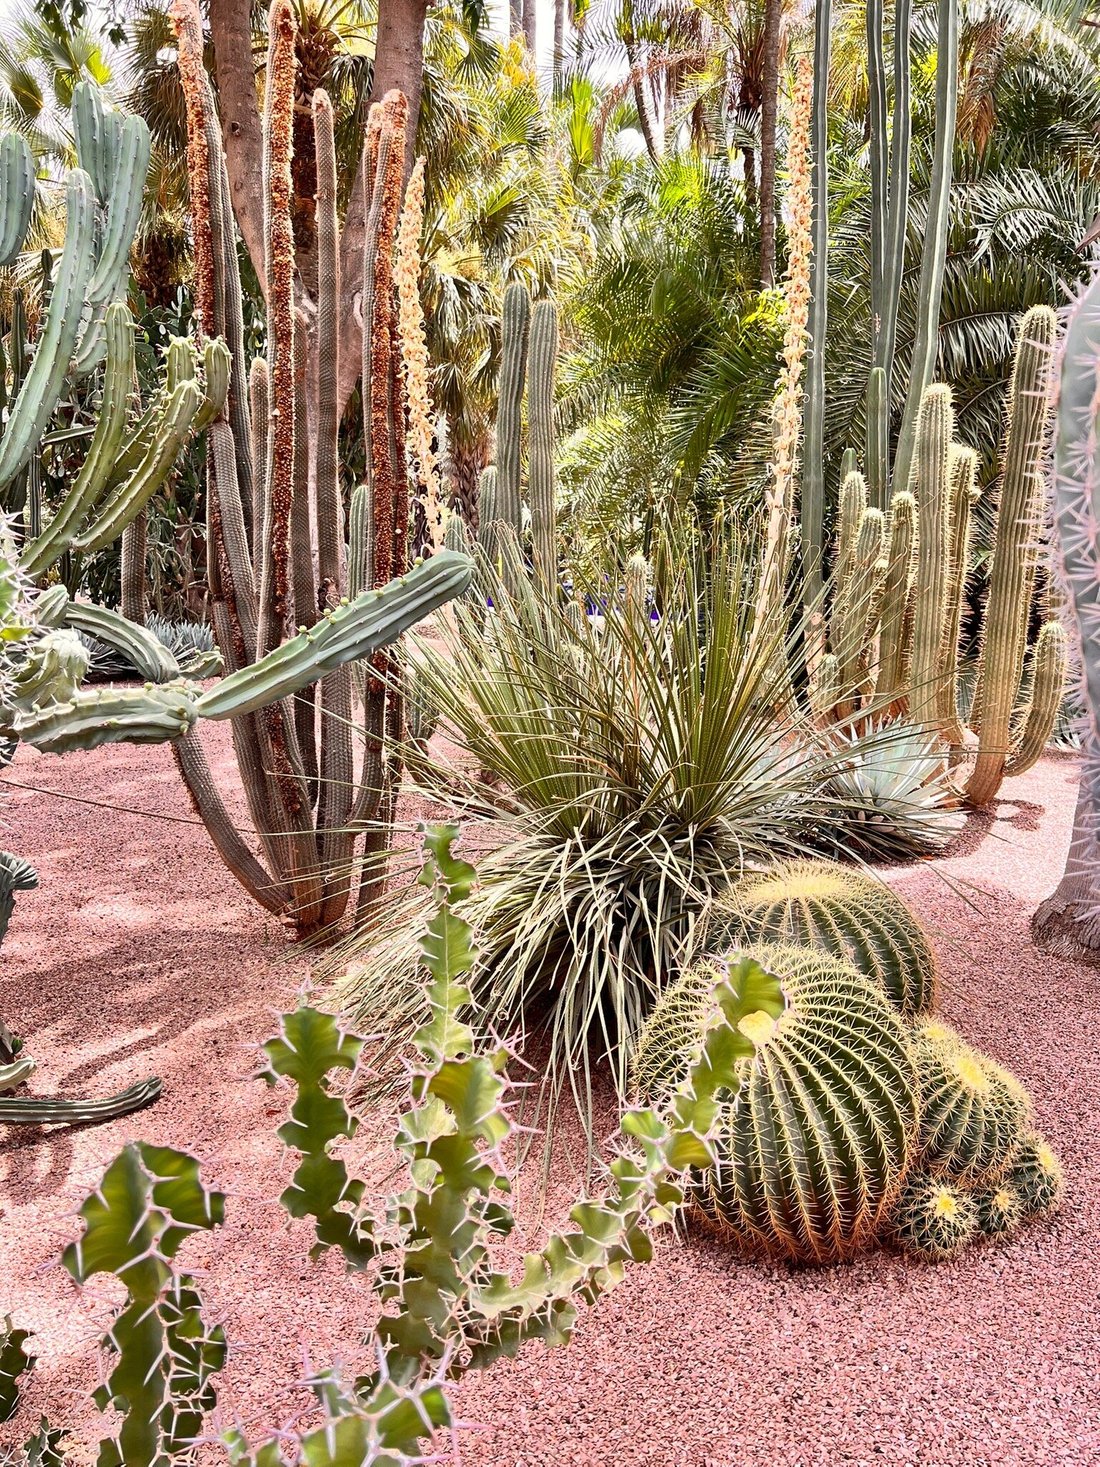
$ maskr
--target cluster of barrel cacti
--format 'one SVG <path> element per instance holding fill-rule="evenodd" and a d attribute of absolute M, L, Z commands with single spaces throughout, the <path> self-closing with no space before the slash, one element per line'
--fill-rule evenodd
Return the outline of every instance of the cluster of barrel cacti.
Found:
<path fill-rule="evenodd" d="M 292 1216 L 312 1218 L 319 1250 L 339 1247 L 351 1268 L 370 1270 L 380 1306 L 371 1341 L 372 1372 L 353 1383 L 325 1370 L 311 1380 L 326 1420 L 299 1439 L 285 1430 L 254 1448 L 234 1429 L 220 1439 L 229 1460 L 274 1466 L 292 1462 L 389 1467 L 421 1460 L 425 1439 L 452 1420 L 445 1381 L 515 1354 L 529 1339 L 555 1346 L 569 1341 L 581 1302 L 593 1303 L 623 1278 L 628 1264 L 651 1257 L 653 1231 L 671 1220 L 684 1200 L 686 1169 L 712 1167 L 716 1098 L 731 1085 L 749 1043 L 740 1029 L 744 1002 L 719 973 L 708 992 L 718 1014 L 663 1113 L 636 1110 L 623 1117 L 624 1144 L 610 1167 L 606 1196 L 578 1201 L 563 1229 L 525 1258 L 520 1282 L 494 1267 L 491 1246 L 514 1226 L 501 1160 L 513 1131 L 504 1048 L 480 1048 L 463 1015 L 472 998 L 464 982 L 474 960 L 471 930 L 454 909 L 468 894 L 476 873 L 453 852 L 454 826 L 429 829 L 423 882 L 433 893 L 433 914 L 422 939 L 428 1014 L 415 1039 L 411 1104 L 399 1123 L 395 1147 L 408 1169 L 408 1186 L 376 1209 L 367 1203 L 365 1183 L 350 1175 L 338 1148 L 357 1129 L 338 1082 L 356 1069 L 365 1043 L 330 1015 L 306 1007 L 282 1016 L 277 1034 L 266 1046 L 265 1080 L 294 1086 L 294 1099 L 280 1136 L 301 1159 L 281 1200 Z M 100 1467 L 147 1467 L 182 1458 L 188 1443 L 202 1437 L 226 1355 L 225 1331 L 207 1322 L 197 1279 L 180 1269 L 177 1257 L 189 1234 L 222 1225 L 226 1197 L 204 1185 L 196 1159 L 180 1151 L 133 1141 L 122 1151 L 80 1210 L 82 1233 L 63 1253 L 63 1264 L 81 1285 L 99 1274 L 114 1274 L 126 1290 L 102 1340 L 109 1371 L 94 1398 L 101 1411 L 113 1411 L 112 1433 L 100 1443 Z M 19 1378 L 31 1362 L 26 1332 L 9 1325 L 0 1334 L 0 1406 L 17 1395 Z M 39 1437 L 57 1440 L 44 1422 Z"/>
<path fill-rule="evenodd" d="M 740 1001 L 739 1031 L 751 1045 L 721 1112 L 717 1167 L 698 1180 L 697 1210 L 743 1248 L 810 1262 L 842 1261 L 885 1241 L 926 1258 L 944 1258 L 980 1236 L 1001 1235 L 1056 1204 L 1061 1184 L 1057 1160 L 1033 1128 L 1030 1100 L 1014 1077 L 929 1016 L 935 1002 L 936 961 L 927 937 L 899 899 L 882 884 L 822 862 L 803 862 L 748 877 L 715 904 L 699 938 L 703 951 L 661 997 L 641 1033 L 633 1066 L 639 1096 L 658 1105 L 681 1081 L 712 1019 L 715 977 L 723 974 Z"/>
<path fill-rule="evenodd" d="M 885 512 L 869 502 L 867 481 L 850 466 L 841 483 L 835 567 L 829 584 L 828 647 L 812 669 L 810 695 L 815 714 L 824 722 L 858 721 L 861 716 L 902 716 L 941 739 L 954 762 L 973 752 L 975 759 L 961 787 L 969 803 L 981 806 L 995 797 L 1005 776 L 1024 772 L 1040 757 L 1053 728 L 1067 676 L 1066 634 L 1057 616 L 1046 618 L 1028 657 L 1028 627 L 1036 589 L 1044 505 L 1043 459 L 1050 421 L 1050 383 L 1056 327 L 1054 311 L 1036 306 L 1021 321 L 1009 399 L 995 540 L 975 689 L 967 721 L 960 710 L 960 644 L 969 558 L 971 512 L 976 499 L 974 452 L 954 442 L 950 389 L 936 384 L 923 393 L 916 425 L 914 461 L 908 489 L 896 488 Z"/>

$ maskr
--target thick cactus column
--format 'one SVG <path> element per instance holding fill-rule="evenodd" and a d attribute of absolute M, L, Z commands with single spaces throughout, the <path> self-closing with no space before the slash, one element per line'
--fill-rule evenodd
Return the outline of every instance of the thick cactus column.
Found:
<path fill-rule="evenodd" d="M 499 400 L 496 432 L 497 442 L 496 462 L 498 474 L 496 516 L 518 534 L 521 530 L 521 411 L 527 365 L 528 341 L 531 307 L 527 290 L 521 283 L 513 282 L 505 291 L 502 310 Z"/>
<path fill-rule="evenodd" d="M 1050 385 L 1057 328 L 1054 310 L 1035 306 L 1021 320 L 1008 400 L 1008 431 L 1005 445 L 996 538 L 984 624 L 977 704 L 980 709 L 980 743 L 977 761 L 966 791 L 969 802 L 980 807 L 996 797 L 1012 752 L 1012 716 L 1018 700 L 1025 660 L 1028 624 L 1035 587 L 1041 535 L 1044 493 L 1043 458 L 1051 412 Z"/>
<path fill-rule="evenodd" d="M 528 488 L 532 530 L 532 547 L 535 572 L 547 588 L 557 585 L 557 529 L 555 495 L 554 383 L 558 348 L 558 318 L 555 303 L 546 300 L 536 304 L 531 315 L 528 373 L 529 464 Z"/>
<path fill-rule="evenodd" d="M 938 384 L 928 389 L 923 396 L 917 426 L 916 492 L 919 520 L 918 550 L 915 583 L 915 611 L 910 686 L 910 716 L 914 722 L 934 731 L 940 727 L 940 682 L 942 674 L 941 654 L 947 606 L 949 551 L 949 459 L 953 426 L 953 414 L 950 389 Z"/>

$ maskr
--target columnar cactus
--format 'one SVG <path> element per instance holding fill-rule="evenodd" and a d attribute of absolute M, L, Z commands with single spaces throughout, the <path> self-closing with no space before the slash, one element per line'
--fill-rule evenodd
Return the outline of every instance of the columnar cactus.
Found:
<path fill-rule="evenodd" d="M 173 9 L 179 36 L 179 63 L 188 112 L 188 159 L 195 237 L 197 306 L 205 331 L 223 335 L 235 368 L 229 398 L 211 428 L 208 461 L 208 567 L 214 629 L 228 675 L 213 703 L 174 704 L 189 731 L 174 744 L 180 769 L 219 850 L 250 893 L 305 934 L 337 921 L 345 911 L 361 865 L 360 908 L 369 907 L 383 874 L 398 783 L 405 722 L 398 657 L 387 648 L 395 635 L 468 584 L 469 563 L 443 552 L 422 569 L 409 573 L 409 482 L 406 464 L 407 370 L 402 358 L 395 266 L 407 105 L 395 91 L 371 109 L 363 158 L 366 237 L 362 296 L 366 482 L 352 491 L 346 535 L 339 487 L 338 314 L 340 245 L 332 106 L 322 92 L 311 101 L 318 176 L 316 329 L 325 333 L 314 385 L 307 380 L 304 349 L 312 318 L 297 306 L 290 167 L 295 90 L 295 18 L 289 0 L 271 4 L 264 109 L 267 362 L 247 366 L 229 186 L 218 120 L 203 67 L 201 18 L 194 0 L 178 0 Z M 214 786 L 193 719 L 230 716 L 237 755 L 263 860 L 251 853 Z M 344 665 L 367 651 L 372 664 L 361 684 L 363 755 L 359 770 L 354 764 L 355 683 Z M 405 319 L 415 310 L 415 206 L 402 245 Z M 396 593 L 406 608 L 381 631 Z M 420 421 L 417 455 L 423 457 L 428 427 Z M 311 485 L 316 485 L 317 516 L 310 511 Z"/>
<path fill-rule="evenodd" d="M 556 586 L 558 553 L 555 492 L 554 378 L 558 352 L 558 318 L 555 302 L 543 300 L 536 303 L 531 314 L 528 371 L 528 407 L 529 441 L 528 488 L 531 518 L 533 562 L 536 573 L 547 587 Z"/>
<path fill-rule="evenodd" d="M 904 903 L 882 881 L 827 861 L 798 861 L 743 878 L 716 902 L 708 923 L 707 946 L 717 948 L 766 942 L 818 949 L 848 963 L 879 985 L 894 1008 L 906 1018 L 931 1013 L 936 1002 L 937 962 L 928 937 Z"/>
<path fill-rule="evenodd" d="M 635 1081 L 640 1095 L 656 1102 L 680 1081 L 711 1020 L 710 994 L 723 971 L 740 1000 L 738 1027 L 751 1046 L 739 1070 L 740 1084 L 722 1110 L 718 1140 L 719 1164 L 700 1189 L 698 1204 L 743 1246 L 812 1262 L 848 1258 L 869 1244 L 892 1208 L 910 1158 L 917 1113 L 917 1093 L 903 1025 L 878 988 L 845 962 L 810 948 L 758 947 L 707 960 L 688 970 L 659 1000 L 640 1038 L 635 1063 Z"/>
<path fill-rule="evenodd" d="M 519 282 L 514 282 L 505 289 L 501 320 L 501 354 L 497 424 L 497 501 L 495 518 L 512 527 L 518 536 L 521 531 L 521 462 L 522 404 L 527 368 L 531 305 L 526 288 Z"/>

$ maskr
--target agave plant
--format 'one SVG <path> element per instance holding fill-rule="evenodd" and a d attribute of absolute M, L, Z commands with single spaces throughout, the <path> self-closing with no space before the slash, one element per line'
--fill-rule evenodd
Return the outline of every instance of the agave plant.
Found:
<path fill-rule="evenodd" d="M 756 612 L 754 561 L 723 545 L 710 559 L 687 554 L 659 573 L 651 595 L 640 556 L 627 565 L 624 589 L 613 580 L 569 604 L 529 581 L 506 544 L 501 575 L 481 561 L 483 601 L 462 603 L 434 641 L 416 641 L 412 650 L 419 693 L 439 712 L 453 758 L 420 745 L 409 751 L 409 770 L 421 794 L 448 802 L 478 827 L 471 839 L 489 852 L 480 862 L 480 884 L 463 914 L 474 925 L 481 954 L 472 981 L 484 1022 L 503 1033 L 538 1036 L 548 1047 L 546 1100 L 551 1114 L 567 1088 L 585 1117 L 591 1114 L 591 1066 L 607 1063 L 620 1095 L 627 1089 L 629 1044 L 677 966 L 706 902 L 746 868 L 819 847 L 821 829 L 844 823 L 849 796 L 830 792 L 856 756 L 850 746 L 818 731 L 794 709 L 777 718 L 787 662 L 778 635 Z M 369 937 L 353 938 L 334 955 L 344 1000 L 357 1020 L 401 1040 L 420 1011 L 416 967 L 417 901 L 408 887 L 396 886 Z"/>

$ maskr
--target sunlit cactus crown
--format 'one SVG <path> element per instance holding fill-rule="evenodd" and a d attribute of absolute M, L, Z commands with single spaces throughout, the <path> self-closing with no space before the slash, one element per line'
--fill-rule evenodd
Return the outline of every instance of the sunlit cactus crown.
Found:
<path fill-rule="evenodd" d="M 733 886 L 716 904 L 711 920 L 714 946 L 728 946 L 740 941 L 773 941 L 817 948 L 851 964 L 863 975 L 879 984 L 892 1005 L 906 1018 L 932 1012 L 935 1002 L 937 964 L 928 937 L 902 901 L 881 881 L 830 861 L 796 861 L 749 877 Z"/>
<path fill-rule="evenodd" d="M 929 1260 L 942 1260 L 955 1254 L 977 1237 L 979 1224 L 979 1206 L 974 1196 L 959 1185 L 937 1174 L 921 1169 L 910 1174 L 899 1197 L 892 1228 L 894 1240 L 904 1251 Z"/>
<path fill-rule="evenodd" d="M 834 1261 L 852 1256 L 871 1242 L 895 1199 L 909 1158 L 916 1119 L 915 1079 L 903 1025 L 877 986 L 845 961 L 807 947 L 755 947 L 702 961 L 685 972 L 660 1000 L 641 1035 L 635 1060 L 634 1080 L 641 1095 L 660 1104 L 682 1080 L 712 1018 L 710 997 L 717 975 L 727 974 L 734 989 L 754 995 L 737 1028 L 753 1045 L 753 1054 L 741 1062 L 741 1088 L 725 1102 L 719 1130 L 720 1166 L 700 1188 L 697 1201 L 701 1210 L 746 1248 L 809 1261 Z"/>
<path fill-rule="evenodd" d="M 920 1146 L 922 1165 L 958 1181 L 973 1182 L 999 1174 L 1020 1141 L 1030 1115 L 1030 1103 L 1022 1086 L 1010 1073 L 966 1044 L 948 1025 L 928 1022 L 917 1029 L 912 1049 L 921 1095 Z"/>

